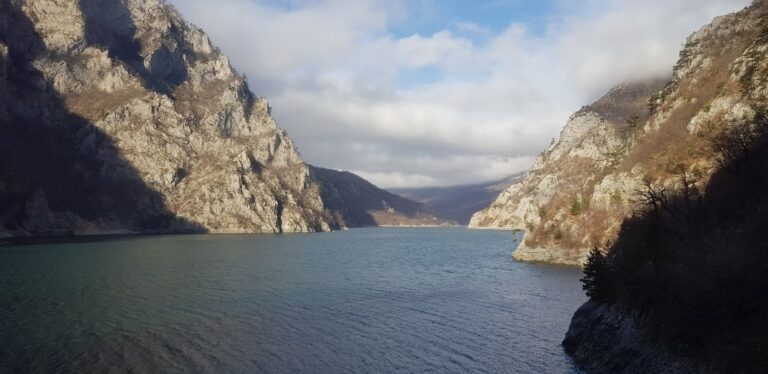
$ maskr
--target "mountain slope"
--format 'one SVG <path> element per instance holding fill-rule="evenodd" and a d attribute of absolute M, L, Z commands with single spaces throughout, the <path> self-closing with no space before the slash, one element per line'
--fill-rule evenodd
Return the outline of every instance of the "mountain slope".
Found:
<path fill-rule="evenodd" d="M 632 113 L 620 108 L 641 108 L 644 100 L 649 108 L 626 120 L 624 128 L 617 126 L 626 116 L 611 117 L 605 112 L 617 107 L 617 99 L 585 108 L 572 116 L 557 142 L 539 157 L 525 182 L 506 190 L 492 206 L 473 217 L 472 225 L 478 227 L 501 227 L 526 230 L 526 239 L 513 255 L 519 260 L 552 262 L 581 265 L 592 247 L 614 240 L 624 218 L 641 207 L 642 193 L 648 185 L 661 186 L 666 190 L 674 190 L 685 186 L 703 188 L 715 168 L 716 158 L 708 148 L 711 139 L 718 139 L 725 130 L 737 128 L 753 120 L 765 102 L 762 64 L 764 53 L 766 3 L 760 0 L 744 12 L 716 18 L 712 23 L 689 37 L 674 70 L 673 79 L 655 94 L 657 83 L 638 90 L 625 85 L 633 95 L 619 95 L 618 103 L 632 97 L 633 105 L 620 105 L 618 113 Z M 616 88 L 608 96 L 616 96 Z"/>
<path fill-rule="evenodd" d="M 584 286 L 591 300 L 576 312 L 563 344 L 567 352 L 590 372 L 721 372 L 754 373 L 763 372 L 768 364 L 768 301 L 764 296 L 768 290 L 768 195 L 768 114 L 762 107 L 757 117 L 741 129 L 732 129 L 721 135 L 711 148 L 719 157 L 716 171 L 702 189 L 665 190 L 659 186 L 651 186 L 646 192 L 646 206 L 624 222 L 615 242 L 606 248 L 592 252 L 585 268 Z"/>
<path fill-rule="evenodd" d="M 462 225 L 467 225 L 474 213 L 486 207 L 497 198 L 500 192 L 523 179 L 525 173 L 520 173 L 505 179 L 486 183 L 445 187 L 403 188 L 389 189 L 394 193 L 419 202 L 425 203 L 437 216 L 454 221 Z"/>
<path fill-rule="evenodd" d="M 655 163 L 671 163 L 671 176 L 658 172 L 643 180 L 637 196 L 637 209 L 622 225 L 615 241 L 591 252 L 585 267 L 584 288 L 591 300 L 576 311 L 563 344 L 576 363 L 589 372 L 761 373 L 768 365 L 768 273 L 768 150 L 768 1 L 757 1 L 741 12 L 718 18 L 689 38 L 676 69 L 675 80 L 651 102 L 657 112 L 648 125 L 649 134 L 676 123 L 682 130 L 680 137 L 653 154 Z M 638 156 L 644 145 L 640 143 L 633 154 Z"/>
<path fill-rule="evenodd" d="M 570 118 L 561 133 L 559 139 L 538 157 L 525 179 L 502 192 L 491 205 L 473 215 L 470 224 L 471 228 L 497 228 L 527 230 L 524 248 L 515 254 L 519 256 L 527 250 L 529 260 L 574 263 L 578 263 L 593 240 L 602 240 L 602 232 L 591 237 L 586 234 L 593 223 L 588 214 L 598 212 L 590 210 L 582 214 L 592 198 L 599 201 L 594 208 L 604 201 L 604 194 L 618 196 L 617 190 L 623 191 L 623 198 L 631 193 L 633 186 L 620 179 L 607 188 L 595 190 L 598 185 L 613 171 L 631 141 L 632 134 L 648 116 L 647 103 L 648 97 L 660 90 L 666 83 L 666 79 L 653 79 L 644 81 L 621 84 L 613 88 L 603 97 L 591 105 L 583 107 Z M 604 221 L 608 225 L 617 225 L 623 215 L 623 211 Z M 611 230 L 610 226 L 599 229 Z M 618 199 L 609 196 L 609 201 Z"/>
<path fill-rule="evenodd" d="M 425 205 L 391 193 L 377 187 L 366 180 L 352 173 L 310 166 L 312 177 L 319 183 L 322 198 L 327 207 L 335 216 L 337 221 L 348 227 L 373 226 L 430 226 L 451 224 L 451 222 L 434 217 Z"/>
<path fill-rule="evenodd" d="M 318 189 L 292 142 L 271 117 L 266 100 L 252 96 L 243 76 L 238 75 L 202 31 L 185 22 L 173 8 L 158 0 L 0 0 L 0 227 L 14 235 L 56 235 L 113 232 L 165 232 L 188 231 L 232 232 L 286 232 L 328 230 L 333 223 L 326 217 Z"/>

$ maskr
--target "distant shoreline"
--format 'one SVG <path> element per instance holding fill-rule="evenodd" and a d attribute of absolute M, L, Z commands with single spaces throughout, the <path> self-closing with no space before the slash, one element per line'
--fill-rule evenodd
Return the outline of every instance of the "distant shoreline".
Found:
<path fill-rule="evenodd" d="M 214 235 L 218 236 L 233 235 L 277 235 L 300 234 L 318 234 L 324 232 L 298 232 L 280 233 L 258 232 L 236 232 L 218 231 L 204 232 L 186 231 L 172 232 L 113 230 L 111 231 L 99 231 L 81 232 L 63 235 L 11 236 L 0 236 L 0 247 L 6 246 L 25 245 L 81 243 L 97 242 L 126 239 L 135 239 L 148 237 L 165 236 L 198 235 Z M 466 228 L 469 227 L 462 225 L 379 225 L 375 226 L 357 226 L 334 230 L 329 232 L 339 232 L 353 229 L 368 228 Z"/>

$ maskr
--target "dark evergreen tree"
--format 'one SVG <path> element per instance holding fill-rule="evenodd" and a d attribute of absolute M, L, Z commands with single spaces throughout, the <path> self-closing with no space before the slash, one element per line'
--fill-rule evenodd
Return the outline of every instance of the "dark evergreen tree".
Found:
<path fill-rule="evenodd" d="M 595 300 L 607 301 L 609 297 L 611 285 L 608 261 L 603 251 L 599 247 L 595 246 L 590 253 L 584 268 L 584 277 L 580 280 L 583 284 L 583 290 L 585 290 L 587 296 Z"/>

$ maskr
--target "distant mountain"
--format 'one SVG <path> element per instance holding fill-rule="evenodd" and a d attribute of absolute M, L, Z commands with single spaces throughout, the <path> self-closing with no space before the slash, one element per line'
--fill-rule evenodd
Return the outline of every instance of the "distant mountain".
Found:
<path fill-rule="evenodd" d="M 357 175 L 346 171 L 340 171 L 310 166 L 312 178 L 320 185 L 320 193 L 325 206 L 342 226 L 351 227 L 378 226 L 432 226 L 456 224 L 447 220 L 435 217 L 427 206 L 423 203 L 410 200 L 381 189 Z"/>
<path fill-rule="evenodd" d="M 527 173 L 519 173 L 501 180 L 477 184 L 442 187 L 408 188 L 394 188 L 389 191 L 404 197 L 426 204 L 436 216 L 451 220 L 466 226 L 474 213 L 490 205 L 502 191 L 522 180 Z"/>

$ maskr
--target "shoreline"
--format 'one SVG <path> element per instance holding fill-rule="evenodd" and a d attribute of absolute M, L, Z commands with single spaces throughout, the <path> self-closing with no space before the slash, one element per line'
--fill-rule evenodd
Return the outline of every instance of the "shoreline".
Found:
<path fill-rule="evenodd" d="M 381 225 L 379 226 L 360 226 L 348 227 L 327 231 L 301 232 L 285 232 L 281 233 L 269 232 L 251 232 L 222 230 L 206 231 L 141 231 L 119 230 L 105 230 L 83 231 L 60 235 L 49 235 L 15 236 L 7 232 L 2 232 L 0 236 L 0 247 L 7 246 L 18 246 L 42 244 L 56 244 L 79 243 L 96 242 L 125 239 L 136 239 L 145 237 L 166 236 L 197 235 L 212 235 L 216 236 L 239 235 L 281 235 L 304 234 L 317 234 L 339 232 L 362 228 L 428 228 L 432 229 L 449 228 L 466 228 L 466 226 L 458 225 Z"/>
<path fill-rule="evenodd" d="M 697 373 L 709 371 L 693 362 L 681 358 L 657 345 L 653 344 L 641 327 L 642 320 L 639 315 L 624 311 L 615 305 L 589 300 L 574 313 L 562 345 L 566 353 L 579 368 L 590 373 L 615 373 L 620 372 L 645 373 Z"/>

